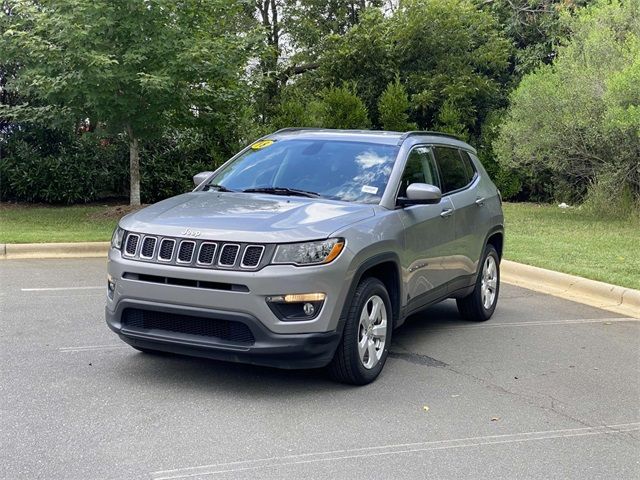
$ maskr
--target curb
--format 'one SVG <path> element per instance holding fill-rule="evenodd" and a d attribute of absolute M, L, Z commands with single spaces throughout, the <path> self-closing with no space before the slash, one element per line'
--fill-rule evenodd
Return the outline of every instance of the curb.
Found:
<path fill-rule="evenodd" d="M 541 268 L 518 263 L 504 259 L 501 263 L 501 272 L 502 280 L 506 283 L 584 304 L 618 313 L 629 317 L 640 318 L 640 290 L 631 289 Z M 83 243 L 48 243 L 26 244 L 0 244 L 0 259 L 80 258 L 101 257 L 106 257 L 111 242 L 85 242 Z"/>
<path fill-rule="evenodd" d="M 81 242 L 79 243 L 43 243 L 21 244 L 0 244 L 0 259 L 26 259 L 63 258 L 102 257 L 106 257 L 111 242 Z"/>
<path fill-rule="evenodd" d="M 640 318 L 640 290 L 631 289 L 567 274 L 514 262 L 504 259 L 501 263 L 501 279 L 506 283 L 584 304 L 618 313 L 629 317 Z"/>

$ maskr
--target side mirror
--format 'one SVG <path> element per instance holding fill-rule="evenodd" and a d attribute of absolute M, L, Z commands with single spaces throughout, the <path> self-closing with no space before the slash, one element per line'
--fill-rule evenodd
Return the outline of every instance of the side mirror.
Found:
<path fill-rule="evenodd" d="M 422 183 L 412 183 L 407 188 L 406 193 L 406 197 L 398 197 L 398 203 L 403 206 L 426 204 L 435 204 L 439 203 L 442 197 L 441 189 L 433 185 Z"/>
<path fill-rule="evenodd" d="M 203 182 L 210 176 L 211 176 L 213 172 L 209 171 L 204 171 L 206 172 L 201 172 L 197 174 L 193 177 L 193 181 L 196 187 L 200 185 Z"/>

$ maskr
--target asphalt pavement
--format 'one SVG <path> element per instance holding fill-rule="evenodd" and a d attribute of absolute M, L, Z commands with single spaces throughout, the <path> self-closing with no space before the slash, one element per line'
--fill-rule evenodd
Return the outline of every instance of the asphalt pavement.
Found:
<path fill-rule="evenodd" d="M 107 263 L 102 259 L 69 259 L 61 260 L 9 260 L 0 262 L 0 479 L 298 479 L 531 479 L 640 479 L 640 321 L 504 284 L 495 316 L 483 325 L 461 321 L 450 300 L 410 318 L 395 334 L 390 358 L 380 379 L 366 387 L 338 385 L 318 371 L 286 371 L 175 356 L 143 355 L 120 341 L 103 322 Z"/>

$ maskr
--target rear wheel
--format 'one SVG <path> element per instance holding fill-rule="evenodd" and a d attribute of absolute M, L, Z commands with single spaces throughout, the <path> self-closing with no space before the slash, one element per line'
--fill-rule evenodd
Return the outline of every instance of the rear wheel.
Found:
<path fill-rule="evenodd" d="M 329 371 L 333 378 L 344 383 L 363 385 L 374 381 L 382 370 L 386 361 L 390 344 L 393 319 L 391 305 L 388 293 L 383 283 L 375 278 L 365 278 L 358 286 L 348 313 L 341 341 L 329 366 Z"/>
<path fill-rule="evenodd" d="M 487 321 L 493 314 L 497 304 L 500 285 L 500 260 L 496 250 L 491 244 L 486 246 L 479 274 L 473 291 L 467 296 L 457 300 L 457 305 L 459 312 L 464 319 L 475 321 Z"/>

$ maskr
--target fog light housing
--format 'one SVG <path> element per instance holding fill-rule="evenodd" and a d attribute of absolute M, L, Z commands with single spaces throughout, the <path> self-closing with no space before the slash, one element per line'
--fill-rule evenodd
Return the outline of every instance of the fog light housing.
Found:
<path fill-rule="evenodd" d="M 307 294 L 289 294 L 267 297 L 266 302 L 274 314 L 282 321 L 300 321 L 311 320 L 317 317 L 327 296 L 323 293 L 309 293 Z"/>
<path fill-rule="evenodd" d="M 113 299 L 114 294 L 116 286 L 116 285 L 115 281 L 111 275 L 107 275 L 107 281 L 108 295 L 110 299 Z"/>

